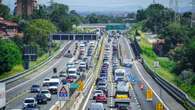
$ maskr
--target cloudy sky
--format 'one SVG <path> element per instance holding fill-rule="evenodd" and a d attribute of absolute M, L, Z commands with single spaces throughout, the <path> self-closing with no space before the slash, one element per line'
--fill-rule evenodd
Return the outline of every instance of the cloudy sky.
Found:
<path fill-rule="evenodd" d="M 92 12 L 97 11 L 126 11 L 130 12 L 135 11 L 138 9 L 142 8 L 146 8 L 147 6 L 153 2 L 153 0 L 53 0 L 54 2 L 63 3 L 69 5 L 70 9 L 73 9 L 82 12 L 88 11 Z M 180 10 L 186 9 L 190 9 L 190 2 L 192 0 L 178 0 L 179 2 L 178 4 L 180 8 Z M 4 0 L 4 3 L 8 5 L 12 8 L 14 7 L 14 0 Z M 169 6 L 169 0 L 156 0 L 156 2 L 160 3 L 166 6 Z M 51 0 L 38 0 L 38 3 L 41 4 L 49 4 L 49 1 Z"/>

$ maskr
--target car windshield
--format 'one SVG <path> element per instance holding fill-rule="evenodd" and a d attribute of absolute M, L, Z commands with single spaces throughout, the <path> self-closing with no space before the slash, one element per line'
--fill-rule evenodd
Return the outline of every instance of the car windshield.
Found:
<path fill-rule="evenodd" d="M 32 85 L 32 87 L 41 87 L 38 85 Z"/>
<path fill-rule="evenodd" d="M 49 93 L 49 91 L 48 91 L 44 90 L 46 91 L 41 91 L 41 93 Z"/>
<path fill-rule="evenodd" d="M 50 85 L 48 86 L 58 86 L 59 83 L 57 82 L 53 82 L 48 84 Z"/>
<path fill-rule="evenodd" d="M 122 73 L 116 73 L 117 76 L 124 76 L 124 74 Z"/>
<path fill-rule="evenodd" d="M 99 83 L 98 85 L 103 86 L 107 85 L 104 83 Z"/>
<path fill-rule="evenodd" d="M 32 99 L 28 99 L 23 102 L 25 103 L 34 103 L 34 100 Z"/>

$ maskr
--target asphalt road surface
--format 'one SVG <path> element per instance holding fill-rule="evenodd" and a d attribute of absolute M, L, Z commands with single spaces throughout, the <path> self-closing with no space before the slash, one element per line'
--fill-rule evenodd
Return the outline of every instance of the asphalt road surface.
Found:
<path fill-rule="evenodd" d="M 135 91 L 137 98 L 140 103 L 141 107 L 142 110 L 152 110 L 152 108 L 155 109 L 155 105 L 158 100 L 159 102 L 159 99 L 166 105 L 169 110 L 185 110 L 185 108 L 180 104 L 172 97 L 162 88 L 157 84 L 145 70 L 139 61 L 134 61 L 133 66 L 131 69 L 130 76 L 136 78 L 133 81 L 133 87 Z M 145 88 L 143 89 L 146 89 L 146 83 L 151 87 L 154 92 L 154 96 L 155 94 L 157 98 L 154 99 L 154 102 L 149 102 L 145 100 L 144 95 L 145 97 L 145 91 L 144 93 L 142 89 L 141 91 L 139 87 L 138 87 L 140 83 L 144 83 L 145 84 Z M 123 46 L 126 47 L 126 51 L 122 51 L 125 52 L 126 56 L 128 56 L 128 58 L 132 59 L 136 58 L 134 56 L 134 54 L 130 46 L 130 41 L 125 37 L 121 37 L 120 40 L 119 39 L 121 45 L 125 45 Z"/>
<path fill-rule="evenodd" d="M 70 61 L 74 61 L 72 60 L 77 59 L 77 55 L 72 58 L 62 57 L 64 56 L 58 57 L 60 58 L 55 59 L 49 63 L 41 69 L 35 72 L 30 75 L 25 77 L 22 82 L 20 81 L 16 81 L 17 84 L 13 85 L 13 86 L 9 84 L 7 88 L 7 104 L 6 108 L 7 110 L 14 109 L 22 109 L 23 107 L 23 100 L 28 97 L 35 97 L 36 93 L 30 93 L 30 87 L 34 84 L 42 85 L 42 83 L 45 78 L 49 78 L 57 74 L 57 73 L 53 73 L 53 69 L 54 67 L 58 69 L 56 70 L 59 72 L 63 70 L 65 70 L 65 65 Z M 52 100 L 47 102 L 47 104 L 39 105 L 40 109 L 41 110 L 48 110 L 52 107 L 51 106 L 55 104 L 58 99 L 57 95 L 52 95 Z M 75 41 L 70 47 L 68 50 L 71 50 L 71 52 L 74 50 L 75 46 Z M 86 53 L 87 53 L 88 46 L 87 46 L 85 54 Z M 46 87 L 41 87 L 44 88 Z M 87 71 L 86 72 L 87 74 Z"/>

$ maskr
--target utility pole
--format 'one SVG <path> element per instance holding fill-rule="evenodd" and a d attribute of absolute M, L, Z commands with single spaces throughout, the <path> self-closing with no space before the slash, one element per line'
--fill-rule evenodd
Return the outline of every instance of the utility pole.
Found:
<path fill-rule="evenodd" d="M 195 0 L 192 0 L 192 1 L 191 5 L 192 9 L 191 22 L 190 26 L 193 27 L 194 17 L 195 19 L 195 12 L 194 14 L 195 8 Z"/>

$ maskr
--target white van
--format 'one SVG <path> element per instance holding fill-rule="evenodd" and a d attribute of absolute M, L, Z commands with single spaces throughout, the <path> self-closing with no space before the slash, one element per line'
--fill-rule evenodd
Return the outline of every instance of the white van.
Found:
<path fill-rule="evenodd" d="M 48 82 L 48 90 L 53 94 L 57 94 L 58 88 L 58 87 L 60 84 L 60 79 L 56 78 L 51 78 Z"/>
<path fill-rule="evenodd" d="M 76 79 L 78 75 L 77 74 L 77 68 L 69 68 L 67 72 L 69 77 L 72 77 Z"/>

